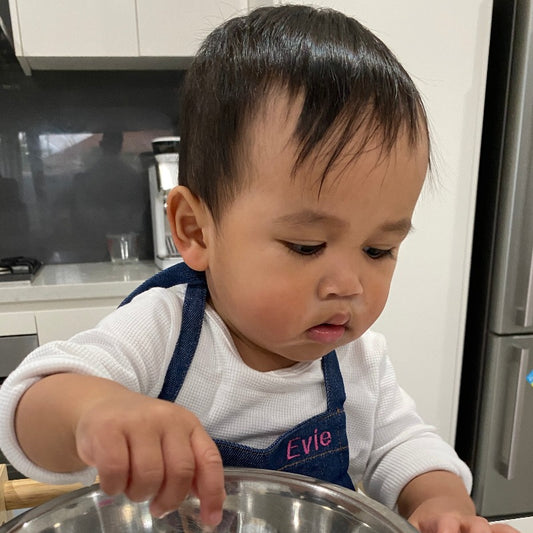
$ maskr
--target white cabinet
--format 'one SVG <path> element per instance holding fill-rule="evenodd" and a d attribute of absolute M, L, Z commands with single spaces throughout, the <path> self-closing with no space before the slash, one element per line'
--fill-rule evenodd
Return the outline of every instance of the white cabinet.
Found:
<path fill-rule="evenodd" d="M 159 271 L 152 261 L 139 261 L 138 263 L 123 265 L 115 265 L 110 262 L 55 265 L 44 265 L 31 284 L 10 286 L 6 283 L 0 285 L 0 338 L 19 335 L 37 335 L 40 345 L 50 341 L 67 339 L 79 332 L 94 327 L 99 321 L 118 307 L 122 300 L 143 282 Z"/>
<path fill-rule="evenodd" d="M 119 304 L 122 298 L 106 298 L 104 299 L 70 301 L 66 303 L 59 301 L 50 301 L 38 306 L 32 311 L 16 311 L 0 312 L 0 338 L 21 335 L 37 335 L 39 345 L 55 340 L 65 340 L 82 331 L 93 327 L 103 318 L 112 312 Z"/>
<path fill-rule="evenodd" d="M 55 340 L 65 340 L 71 337 L 77 333 L 94 327 L 99 321 L 114 310 L 117 306 L 105 306 L 101 307 L 83 307 L 64 309 L 55 309 L 36 311 L 35 316 L 36 327 L 39 345 Z"/>
<path fill-rule="evenodd" d="M 69 302 L 57 302 L 50 301 L 37 306 L 35 310 L 26 310 L 2 311 L 6 306 L 0 304 L 0 377 L 5 377 L 19 364 L 21 360 L 38 346 L 54 340 L 65 340 L 82 331 L 94 327 L 100 320 L 113 311 L 120 302 L 120 299 L 109 299 L 93 301 L 90 299 L 85 301 Z M 30 307 L 22 304 L 22 308 Z M 106 305 L 99 305 L 104 301 Z"/>
<path fill-rule="evenodd" d="M 2 312 L 0 307 L 0 337 L 24 335 L 32 335 L 37 333 L 34 313 L 31 311 L 11 312 L 7 311 Z"/>
<path fill-rule="evenodd" d="M 195 0 L 190 2 L 171 0 L 137 0 L 137 8 L 140 56 L 179 56 L 183 57 L 192 56 L 196 53 L 201 42 L 209 32 L 225 20 L 237 15 L 245 14 L 248 9 L 248 0 Z"/>
<path fill-rule="evenodd" d="M 147 69 L 170 68 L 186 68 L 205 36 L 223 21 L 234 16 L 247 13 L 249 9 L 259 5 L 272 3 L 273 0 L 101 0 L 9 0 L 14 42 L 16 54 L 25 72 L 30 75 L 32 69 Z"/>
<path fill-rule="evenodd" d="M 138 56 L 138 44 L 135 3 L 131 0 L 92 0 L 88 2 L 81 0 L 9 0 L 15 52 L 26 74 L 30 74 L 31 69 L 77 69 L 90 68 L 95 69 L 118 66 L 125 58 Z"/>
<path fill-rule="evenodd" d="M 137 41 L 135 4 L 130 0 L 92 0 L 88 2 L 84 0 L 21 0 L 10 3 L 11 13 L 16 7 L 19 26 L 22 30 L 20 36 L 23 55 L 38 57 L 58 57 L 62 56 L 83 57 L 128 56 L 137 55 L 138 48 Z"/>

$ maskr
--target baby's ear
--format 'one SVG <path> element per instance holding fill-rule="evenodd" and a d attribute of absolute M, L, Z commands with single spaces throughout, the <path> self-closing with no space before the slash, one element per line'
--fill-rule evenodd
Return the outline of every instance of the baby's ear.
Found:
<path fill-rule="evenodd" d="M 170 191 L 167 198 L 167 214 L 174 242 L 179 252 L 188 266 L 197 271 L 203 271 L 207 269 L 208 263 L 208 255 L 204 237 L 204 233 L 209 217 L 205 204 L 185 186 L 177 186 Z"/>

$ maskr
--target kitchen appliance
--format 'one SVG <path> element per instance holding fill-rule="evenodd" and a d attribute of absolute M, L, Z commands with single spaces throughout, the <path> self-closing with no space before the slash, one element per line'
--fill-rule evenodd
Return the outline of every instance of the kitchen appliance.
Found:
<path fill-rule="evenodd" d="M 416 533 L 415 529 L 405 520 L 384 506 L 356 492 L 304 476 L 282 472 L 251 469 L 227 468 L 225 472 L 225 487 L 227 495 L 224 505 L 222 522 L 215 528 L 204 528 L 199 521 L 199 501 L 193 497 L 186 498 L 178 510 L 160 519 L 153 519 L 149 513 L 147 503 L 134 503 L 121 496 L 108 496 L 101 492 L 97 486 L 87 487 L 59 497 L 31 510 L 0 527 L 0 533 L 33 533 L 49 531 L 57 532 L 96 533 L 106 531 L 196 533 L 211 531 L 215 533 L 338 533 Z"/>
<path fill-rule="evenodd" d="M 42 265 L 42 263 L 36 259 L 22 256 L 17 256 L 15 257 L 9 257 L 0 259 L 0 282 L 7 281 L 21 281 L 30 283 L 34 278 L 36 274 Z"/>
<path fill-rule="evenodd" d="M 0 336 L 0 387 L 8 376 L 22 361 L 29 353 L 38 347 L 38 336 L 35 334 L 19 334 L 15 335 Z M 20 478 L 21 474 L 15 470 L 5 457 L 0 450 L 0 464 L 6 464 L 8 476 L 10 480 Z"/>
<path fill-rule="evenodd" d="M 178 166 L 180 137 L 160 137 L 152 140 L 152 147 L 155 158 L 155 163 L 149 167 L 149 183 L 154 251 L 154 259 L 157 266 L 161 269 L 171 266 L 181 260 L 173 241 L 166 213 L 167 197 L 170 190 L 178 184 Z"/>
<path fill-rule="evenodd" d="M 456 443 L 456 449 L 473 470 L 474 478 L 473 497 L 479 513 L 490 518 L 533 515 L 533 287 L 533 0 L 494 0 L 493 14 L 475 226 Z"/>
<path fill-rule="evenodd" d="M 0 386 L 7 377 L 22 361 L 29 353 L 38 347 L 38 339 L 36 334 L 19 334 L 21 335 L 0 336 Z"/>

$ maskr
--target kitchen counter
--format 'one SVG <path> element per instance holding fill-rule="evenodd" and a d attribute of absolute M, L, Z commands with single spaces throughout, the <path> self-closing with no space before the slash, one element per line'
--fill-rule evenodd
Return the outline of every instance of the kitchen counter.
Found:
<path fill-rule="evenodd" d="M 500 521 L 502 523 L 507 524 L 515 528 L 521 533 L 533 533 L 533 516 L 527 516 L 527 517 L 511 519 Z M 500 522 L 492 522 L 495 523 L 500 523 Z"/>
<path fill-rule="evenodd" d="M 77 332 L 92 327 L 104 316 L 113 310 L 130 293 L 144 281 L 159 271 L 153 261 L 141 261 L 137 263 L 125 264 L 114 264 L 110 262 L 52 265 L 43 265 L 32 282 L 0 282 L 0 336 L 30 335 L 37 334 L 40 344 L 51 340 L 68 338 Z"/>
<path fill-rule="evenodd" d="M 123 297 L 136 288 L 141 282 L 155 274 L 159 270 L 152 261 L 139 261 L 141 262 L 121 265 L 109 262 L 51 265 L 43 265 L 31 283 L 23 282 L 0 282 L 0 306 L 30 302 L 39 302 L 53 300 L 64 300 L 96 298 Z"/>

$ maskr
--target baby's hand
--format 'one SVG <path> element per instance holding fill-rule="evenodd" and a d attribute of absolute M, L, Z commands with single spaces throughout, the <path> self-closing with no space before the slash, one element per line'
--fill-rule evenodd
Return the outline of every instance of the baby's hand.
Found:
<path fill-rule="evenodd" d="M 474 503 L 467 493 L 466 487 L 462 479 L 452 472 L 435 470 L 424 473 L 412 479 L 403 489 L 398 499 L 398 508 L 401 515 L 407 517 L 411 524 L 423 533 L 519 533 L 515 528 L 501 524 L 489 524 L 485 518 L 477 516 Z"/>
<path fill-rule="evenodd" d="M 215 444 L 205 431 L 196 416 L 189 411 L 171 402 L 151 398 L 126 390 L 117 394 L 95 402 L 81 414 L 75 429 L 76 445 L 79 456 L 85 463 L 98 469 L 102 491 L 111 494 L 124 493 L 133 501 L 151 500 L 150 510 L 153 515 L 159 517 L 176 509 L 191 489 L 199 498 L 201 503 L 201 520 L 207 525 L 217 525 L 222 518 L 222 506 L 225 496 L 222 460 Z"/>
<path fill-rule="evenodd" d="M 450 513 L 438 516 L 428 517 L 419 520 L 413 516 L 408 520 L 421 532 L 424 533 L 521 533 L 513 527 L 503 524 L 489 524 L 487 520 L 479 516 L 465 516 Z"/>

